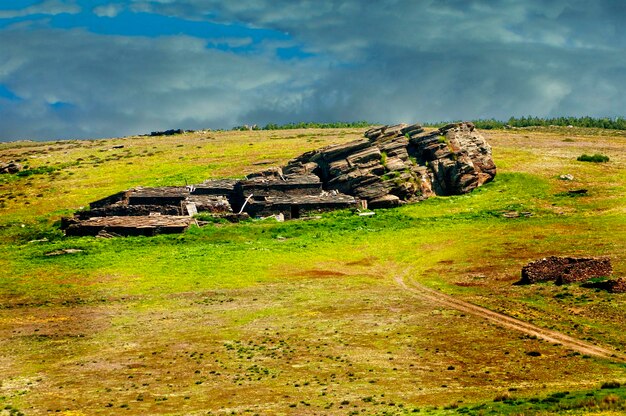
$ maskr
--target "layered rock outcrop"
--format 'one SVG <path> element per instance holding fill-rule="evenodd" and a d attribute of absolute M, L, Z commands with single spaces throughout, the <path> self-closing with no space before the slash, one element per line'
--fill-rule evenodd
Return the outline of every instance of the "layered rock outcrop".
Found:
<path fill-rule="evenodd" d="M 186 215 L 190 217 L 202 211 L 235 219 L 241 214 L 257 217 L 278 216 L 285 219 L 293 219 L 325 211 L 368 206 L 372 208 L 387 208 L 437 195 L 463 194 L 493 179 L 496 173 L 496 168 L 491 156 L 491 148 L 470 122 L 451 124 L 434 131 L 427 132 L 418 124 L 375 127 L 366 131 L 363 139 L 308 152 L 292 160 L 285 166 L 251 174 L 243 180 L 223 179 L 206 181 L 201 184 L 182 187 L 136 188 L 118 193 L 91 203 L 90 210 L 77 212 L 74 219 L 65 222 L 66 235 L 92 235 L 110 231 L 121 235 L 167 232 L 178 232 L 191 223 L 180 218 Z"/>
<path fill-rule="evenodd" d="M 434 131 L 427 132 L 418 124 L 375 127 L 366 131 L 363 139 L 306 153 L 290 161 L 281 171 L 280 175 L 300 175 L 313 174 L 319 177 L 325 189 L 338 191 L 368 201 L 370 208 L 389 207 L 427 198 L 433 195 L 450 195 L 466 193 L 493 179 L 496 174 L 496 167 L 492 158 L 490 146 L 470 122 L 450 124 Z"/>

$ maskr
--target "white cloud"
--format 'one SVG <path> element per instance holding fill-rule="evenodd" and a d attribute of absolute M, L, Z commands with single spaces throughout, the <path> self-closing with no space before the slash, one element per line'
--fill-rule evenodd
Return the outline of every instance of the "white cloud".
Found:
<path fill-rule="evenodd" d="M 0 19 L 8 19 L 28 16 L 37 14 L 54 15 L 65 13 L 74 14 L 80 13 L 81 9 L 74 0 L 46 0 L 40 3 L 30 6 L 26 8 L 9 10 L 0 10 Z"/>
<path fill-rule="evenodd" d="M 94 14 L 100 17 L 107 17 L 111 18 L 115 17 L 121 13 L 126 7 L 125 5 L 118 3 L 111 3 L 96 7 L 92 10 Z"/>
<path fill-rule="evenodd" d="M 604 0 L 591 3 L 574 0 L 556 0 L 547 5 L 541 0 L 429 0 L 419 1 L 385 0 L 367 3 L 355 0 L 318 1 L 258 0 L 227 2 L 215 0 L 139 1 L 125 4 L 131 10 L 266 29 L 289 34 L 292 39 L 256 41 L 249 37 L 230 37 L 205 40 L 183 36 L 154 38 L 101 36 L 82 31 L 17 27 L 0 31 L 0 46 L 4 60 L 0 61 L 0 82 L 23 101 L 0 104 L 0 126 L 8 138 L 35 137 L 48 138 L 122 135 L 171 128 L 228 127 L 241 124 L 300 121 L 368 120 L 382 123 L 538 115 L 618 115 L 626 105 L 626 96 L 620 93 L 626 85 L 626 40 L 619 16 L 626 14 L 626 3 Z M 312 57 L 277 58 L 278 49 L 298 45 Z M 98 15 L 114 17 L 121 10 L 118 2 L 94 9 Z M 255 50 L 239 54 L 211 49 L 223 43 L 231 48 L 250 46 Z M 74 105 L 55 109 L 48 104 L 53 100 Z"/>

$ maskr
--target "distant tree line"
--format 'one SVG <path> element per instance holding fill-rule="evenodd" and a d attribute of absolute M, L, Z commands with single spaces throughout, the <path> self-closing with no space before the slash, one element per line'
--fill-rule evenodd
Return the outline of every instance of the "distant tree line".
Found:
<path fill-rule="evenodd" d="M 511 127 L 534 127 L 565 126 L 597 128 L 620 130 L 626 130 L 626 119 L 622 117 L 608 118 L 596 118 L 587 116 L 583 117 L 566 117 L 544 118 L 530 116 L 517 118 L 513 117 L 509 118 L 507 122 L 494 119 L 484 119 L 474 120 L 473 122 L 477 128 L 486 130 L 493 129 L 501 129 Z M 433 127 L 439 127 L 449 123 L 447 122 L 425 124 Z"/>
<path fill-rule="evenodd" d="M 532 116 L 525 117 L 512 117 L 505 121 L 493 119 L 480 119 L 472 121 L 477 128 L 486 130 L 495 129 L 501 129 L 515 127 L 533 127 L 566 126 L 596 128 L 620 130 L 626 130 L 626 118 L 620 117 L 611 118 L 579 117 L 565 117 L 543 118 Z M 282 124 L 270 123 L 264 126 L 250 125 L 234 126 L 232 130 L 275 130 L 308 129 L 351 128 L 364 128 L 381 124 L 364 121 L 357 121 L 355 122 L 334 122 L 330 123 L 308 122 L 303 122 Z M 440 127 L 450 123 L 450 121 L 440 122 L 424 123 L 423 126 L 434 127 Z"/>
<path fill-rule="evenodd" d="M 302 129 L 319 129 L 342 128 L 364 128 L 377 124 L 366 121 L 358 121 L 354 122 L 333 122 L 329 123 L 309 122 L 305 122 L 281 124 L 271 123 L 261 126 L 254 125 L 250 126 L 246 125 L 238 126 L 234 127 L 233 130 L 239 130 L 243 131 L 248 130 L 279 130 Z"/>

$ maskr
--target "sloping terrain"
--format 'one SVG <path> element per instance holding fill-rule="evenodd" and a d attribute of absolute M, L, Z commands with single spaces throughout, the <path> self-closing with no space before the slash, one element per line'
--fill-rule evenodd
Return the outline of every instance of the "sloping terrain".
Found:
<path fill-rule="evenodd" d="M 405 290 L 414 293 L 427 302 L 440 305 L 449 308 L 491 321 L 502 327 L 517 331 L 532 337 L 540 338 L 546 341 L 556 343 L 562 345 L 566 348 L 584 354 L 621 362 L 626 361 L 626 356 L 614 350 L 610 350 L 603 347 L 586 342 L 561 333 L 556 331 L 549 330 L 508 316 L 458 299 L 452 296 L 443 294 L 427 287 L 414 283 L 411 286 L 407 285 L 401 276 L 396 276 L 395 281 Z"/>
<path fill-rule="evenodd" d="M 362 136 L 363 130 L 302 130 L 266 132 L 201 132 L 174 136 L 46 143 L 0 143 L 0 160 L 18 159 L 28 167 L 26 173 L 0 176 L 0 402 L 7 412 L 31 414 L 411 414 L 531 414 L 535 412 L 623 412 L 626 394 L 623 388 L 599 389 L 626 382 L 623 360 L 625 295 L 593 290 L 577 284 L 557 286 L 552 283 L 516 286 L 522 265 L 548 255 L 609 256 L 616 276 L 626 276 L 626 139 L 623 133 L 584 129 L 548 128 L 482 132 L 492 146 L 498 174 L 493 182 L 463 196 L 439 197 L 362 217 L 347 211 L 326 214 L 314 220 L 279 223 L 272 220 L 227 224 L 219 222 L 178 235 L 120 238 L 63 238 L 53 222 L 92 201 L 134 186 L 179 186 L 211 178 L 236 177 L 268 167 L 284 165 L 291 157 L 329 144 L 344 143 Z M 459 304 L 478 306 L 540 329 L 582 341 L 588 353 L 562 338 L 550 342 L 461 308 Z M 579 162 L 575 159 L 583 153 L 609 155 L 608 163 Z M 569 172 L 574 180 L 558 179 Z M 587 194 L 567 193 L 586 188 Z"/>

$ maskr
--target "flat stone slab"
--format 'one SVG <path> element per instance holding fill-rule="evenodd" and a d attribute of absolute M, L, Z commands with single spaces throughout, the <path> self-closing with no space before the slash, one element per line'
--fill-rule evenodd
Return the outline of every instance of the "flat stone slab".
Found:
<path fill-rule="evenodd" d="M 95 236 L 102 231 L 125 236 L 139 236 L 137 235 L 151 236 L 159 234 L 180 233 L 186 230 L 194 221 L 192 218 L 184 216 L 156 215 L 154 216 L 127 216 L 95 217 L 84 220 L 78 221 L 68 226 L 66 230 L 66 235 L 71 236 Z"/>
<path fill-rule="evenodd" d="M 179 205 L 190 193 L 186 187 L 156 187 L 152 188 L 135 188 L 128 193 L 128 205 Z"/>
<path fill-rule="evenodd" d="M 193 185 L 193 189 L 191 193 L 195 195 L 226 195 L 230 194 L 234 192 L 235 186 L 239 181 L 235 179 L 217 179 L 215 180 L 207 180 L 201 184 Z"/>
<path fill-rule="evenodd" d="M 265 197 L 261 200 L 252 199 L 249 203 L 247 211 L 253 216 L 260 216 L 262 217 L 282 213 L 285 219 L 293 219 L 298 218 L 303 215 L 340 209 L 355 208 L 358 204 L 354 197 L 334 192 L 324 192 L 318 195 L 284 196 L 271 196 Z"/>

